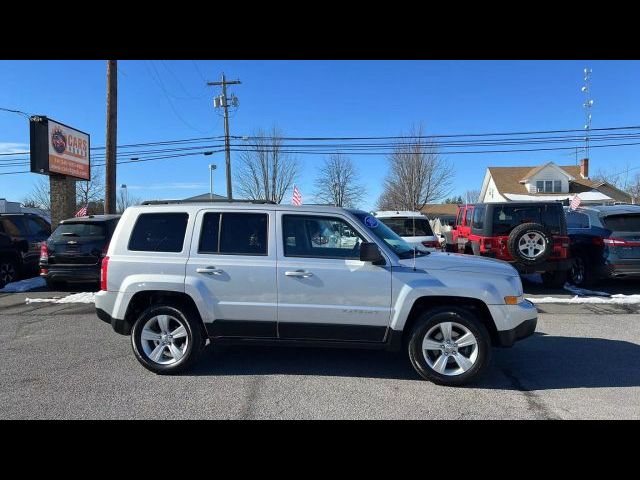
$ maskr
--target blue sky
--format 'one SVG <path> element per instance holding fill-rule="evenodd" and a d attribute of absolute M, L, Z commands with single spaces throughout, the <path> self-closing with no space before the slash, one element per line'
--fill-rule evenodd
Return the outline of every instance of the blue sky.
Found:
<path fill-rule="evenodd" d="M 428 134 L 482 133 L 583 128 L 582 70 L 586 65 L 592 67 L 593 128 L 640 125 L 640 61 L 200 61 L 119 61 L 118 144 L 146 142 L 220 135 L 224 132 L 222 119 L 212 106 L 212 96 L 219 91 L 204 85 L 205 80 L 217 81 L 223 70 L 229 78 L 240 78 L 243 84 L 232 89 L 241 103 L 231 119 L 231 135 L 246 135 L 276 125 L 288 136 L 391 136 L 406 133 L 413 124 L 422 123 Z M 92 146 L 104 146 L 106 61 L 0 61 L 0 107 L 18 109 L 33 114 L 42 114 L 90 133 Z M 143 199 L 178 198 L 209 192 L 208 162 L 218 163 L 215 192 L 224 194 L 224 154 L 212 156 L 190 157 L 118 166 L 118 184 L 129 184 L 130 194 Z M 486 166 L 535 165 L 552 160 L 559 164 L 575 164 L 575 153 L 563 151 L 498 154 L 458 155 L 448 156 L 455 166 L 454 194 L 480 188 Z M 627 147 L 592 149 L 590 171 L 635 168 L 640 172 L 640 145 Z M 361 207 L 374 208 L 387 167 L 384 157 L 352 156 L 369 191 Z M 18 115 L 0 112 L 0 151 L 28 149 L 29 138 L 28 121 Z M 0 175 L 0 198 L 22 200 L 40 175 L 30 174 Z M 323 156 L 300 156 L 305 169 L 297 183 L 306 201 L 311 201 L 314 177 Z"/>

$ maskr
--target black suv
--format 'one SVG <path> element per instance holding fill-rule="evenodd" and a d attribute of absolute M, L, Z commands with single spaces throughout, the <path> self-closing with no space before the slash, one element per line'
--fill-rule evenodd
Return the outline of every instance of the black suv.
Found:
<path fill-rule="evenodd" d="M 580 287 L 592 287 L 600 278 L 633 277 L 640 277 L 640 205 L 615 205 L 613 206 L 597 206 L 579 207 L 575 210 L 566 209 L 566 214 L 569 236 L 571 240 L 571 252 L 575 263 L 570 273 L 570 281 Z"/>
<path fill-rule="evenodd" d="M 51 228 L 49 223 L 38 215 L 29 213 L 11 213 L 9 214 L 0 214 L 0 288 L 7 284 L 27 275 L 37 275 L 39 253 L 41 244 L 51 233 Z"/>
<path fill-rule="evenodd" d="M 465 253 L 486 256 L 510 262 L 521 273 L 541 273 L 545 287 L 560 288 L 565 284 L 568 270 L 573 266 L 569 256 L 569 240 L 563 207 L 560 202 L 509 202 L 507 203 L 488 203 L 475 205 Z"/>
<path fill-rule="evenodd" d="M 41 276 L 45 278 L 48 288 L 55 289 L 60 287 L 66 282 L 99 282 L 102 260 L 105 255 L 112 236 L 120 217 L 119 215 L 92 215 L 92 216 L 73 218 L 62 221 L 48 240 L 42 244 L 40 255 L 40 262 Z"/>

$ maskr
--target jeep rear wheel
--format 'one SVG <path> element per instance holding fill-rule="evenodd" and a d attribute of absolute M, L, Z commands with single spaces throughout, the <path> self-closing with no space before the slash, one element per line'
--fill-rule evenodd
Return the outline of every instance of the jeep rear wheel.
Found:
<path fill-rule="evenodd" d="M 514 228 L 510 234 L 507 243 L 508 250 L 513 259 L 527 265 L 537 265 L 547 260 L 551 254 L 553 247 L 551 238 L 543 225 L 535 223 L 525 223 Z"/>
<path fill-rule="evenodd" d="M 490 362 L 491 352 L 491 347 L 489 334 L 483 324 L 478 321 L 472 313 L 464 309 L 452 307 L 442 307 L 427 311 L 421 315 L 411 332 L 408 344 L 408 352 L 411 363 L 417 372 L 424 378 L 437 384 L 455 386 L 465 384 L 477 378 Z"/>
<path fill-rule="evenodd" d="M 150 306 L 139 317 L 134 325 L 131 336 L 132 345 L 136 358 L 145 368 L 159 374 L 174 374 L 185 370 L 193 364 L 199 355 L 204 343 L 201 329 L 196 320 L 186 312 L 169 305 Z"/>

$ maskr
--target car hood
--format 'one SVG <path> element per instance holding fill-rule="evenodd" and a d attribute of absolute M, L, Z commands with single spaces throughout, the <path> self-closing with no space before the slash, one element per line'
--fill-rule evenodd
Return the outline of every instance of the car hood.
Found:
<path fill-rule="evenodd" d="M 519 272 L 507 262 L 500 260 L 470 255 L 450 253 L 435 252 L 428 255 L 415 258 L 415 267 L 418 269 L 431 270 L 443 270 L 465 272 L 487 274 L 494 274 L 517 277 Z M 400 261 L 400 264 L 406 267 L 412 268 L 414 264 L 414 259 L 405 259 Z"/>

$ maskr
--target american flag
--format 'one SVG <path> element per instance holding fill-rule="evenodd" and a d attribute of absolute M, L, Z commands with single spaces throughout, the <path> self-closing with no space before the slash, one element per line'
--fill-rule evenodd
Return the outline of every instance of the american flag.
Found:
<path fill-rule="evenodd" d="M 292 204 L 295 206 L 301 206 L 302 204 L 302 197 L 300 192 L 297 187 L 298 186 L 294 186 L 292 197 Z"/>
<path fill-rule="evenodd" d="M 75 215 L 75 217 L 80 217 L 85 216 L 87 215 L 88 205 L 84 205 Z"/>
<path fill-rule="evenodd" d="M 573 210 L 574 210 L 580 205 L 581 201 L 580 197 L 576 194 L 573 198 L 570 204 L 570 209 Z"/>

